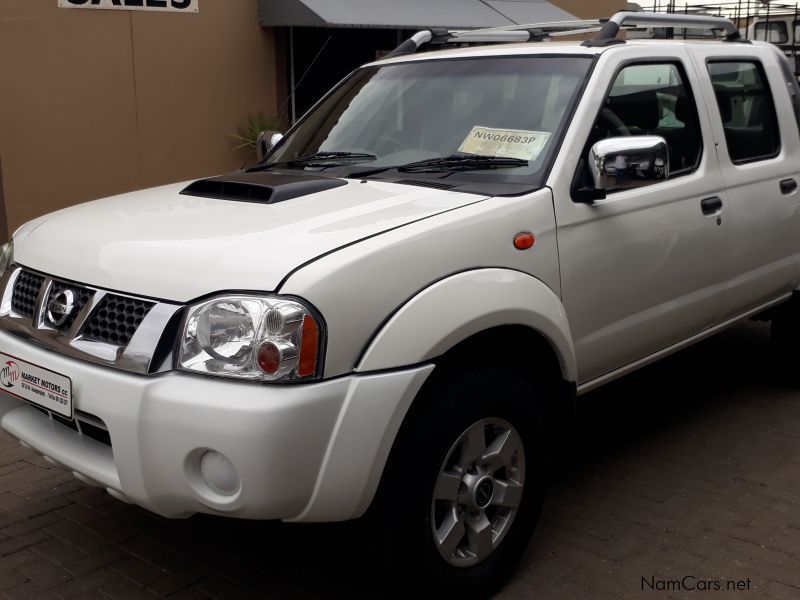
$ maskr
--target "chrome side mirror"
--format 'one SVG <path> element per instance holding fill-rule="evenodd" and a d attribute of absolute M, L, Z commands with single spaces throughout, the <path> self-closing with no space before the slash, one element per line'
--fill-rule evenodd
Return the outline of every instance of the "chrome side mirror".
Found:
<path fill-rule="evenodd" d="M 282 133 L 274 131 L 264 130 L 258 136 L 256 142 L 256 152 L 258 161 L 261 162 L 266 156 L 284 137 Z"/>
<path fill-rule="evenodd" d="M 616 190 L 643 187 L 669 178 L 670 173 L 669 154 L 666 140 L 659 136 L 626 136 L 601 140 L 592 146 L 589 154 L 588 161 L 596 190 Z"/>

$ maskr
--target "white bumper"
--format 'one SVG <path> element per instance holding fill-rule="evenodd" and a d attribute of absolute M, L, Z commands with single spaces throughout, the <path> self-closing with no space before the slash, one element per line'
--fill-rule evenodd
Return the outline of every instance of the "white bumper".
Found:
<path fill-rule="evenodd" d="M 200 512 L 243 518 L 306 521 L 339 521 L 358 517 L 369 507 L 400 422 L 433 366 L 372 375 L 356 375 L 308 385 L 269 386 L 176 373 L 153 377 L 137 376 L 67 358 L 0 331 L 0 350 L 72 378 L 75 409 L 101 419 L 108 429 L 111 446 L 82 435 L 12 397 L 0 393 L 0 426 L 29 446 L 76 473 L 83 480 L 106 488 L 113 495 L 168 517 L 184 517 Z M 198 457 L 207 449 L 226 455 L 241 481 L 237 492 L 226 496 L 211 490 L 200 475 Z"/>

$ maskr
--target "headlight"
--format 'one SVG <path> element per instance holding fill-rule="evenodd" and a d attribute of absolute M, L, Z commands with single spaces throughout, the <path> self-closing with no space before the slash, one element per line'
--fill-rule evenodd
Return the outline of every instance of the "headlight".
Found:
<path fill-rule="evenodd" d="M 1 246 L 0 253 L 0 278 L 4 275 L 10 266 L 13 262 L 13 256 L 14 252 L 13 240 Z"/>
<path fill-rule="evenodd" d="M 182 370 L 242 379 L 266 381 L 293 381 L 318 378 L 323 330 L 320 320 L 308 307 L 296 300 L 276 297 L 257 297 L 241 295 L 217 298 L 190 307 L 184 325 L 178 358 L 178 368 Z"/>

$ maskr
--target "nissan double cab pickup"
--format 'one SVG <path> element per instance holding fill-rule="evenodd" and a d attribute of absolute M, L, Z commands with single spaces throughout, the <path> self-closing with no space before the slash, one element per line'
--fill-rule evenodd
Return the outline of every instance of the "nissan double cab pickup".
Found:
<path fill-rule="evenodd" d="M 56 212 L 21 226 L 4 252 L 0 314 L 0 421 L 4 430 L 89 484 L 169 518 L 204 513 L 248 519 L 324 522 L 372 518 L 383 528 L 374 540 L 406 579 L 473 596 L 488 595 L 510 573 L 537 524 L 551 450 L 572 414 L 575 397 L 734 324 L 755 316 L 771 319 L 776 346 L 785 360 L 798 360 L 800 265 L 800 150 L 798 85 L 786 60 L 772 45 L 742 42 L 729 20 L 618 12 L 591 41 L 477 45 L 473 43 L 547 37 L 548 29 L 419 33 L 387 59 L 362 67 L 340 83 L 249 171 L 118 196 Z M 725 42 L 621 41 L 614 37 L 622 24 L 678 24 L 723 29 Z M 457 41 L 456 48 L 416 54 L 417 46 Z"/>

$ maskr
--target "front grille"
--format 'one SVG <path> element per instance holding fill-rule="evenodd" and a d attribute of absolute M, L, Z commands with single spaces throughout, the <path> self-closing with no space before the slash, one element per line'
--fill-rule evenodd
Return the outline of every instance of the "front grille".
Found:
<path fill-rule="evenodd" d="M 45 277 L 25 271 L 21 271 L 16 281 L 12 296 L 12 307 L 13 311 L 23 317 L 33 318 L 39 293 L 44 282 Z"/>
<path fill-rule="evenodd" d="M 120 346 L 126 346 L 146 316 L 153 307 L 154 303 L 132 298 L 108 294 L 100 302 L 84 326 L 82 333 L 84 338 Z"/>
<path fill-rule="evenodd" d="M 35 405 L 30 405 L 35 409 L 51 418 L 51 419 L 83 436 L 87 437 L 108 446 L 112 446 L 110 435 L 107 427 L 103 421 L 97 417 L 81 411 L 76 411 L 75 419 L 71 421 Z"/>
<path fill-rule="evenodd" d="M 68 331 L 74 323 L 80 312 L 92 296 L 92 292 L 86 288 L 82 288 L 64 283 L 59 281 L 53 281 L 50 290 L 44 311 L 47 311 L 47 304 L 58 297 L 63 292 L 71 291 L 73 308 L 66 320 L 62 324 L 57 325 L 48 318 L 46 324 L 51 327 L 60 331 Z"/>
<path fill-rule="evenodd" d="M 111 442 L 110 435 L 107 429 L 84 420 L 77 414 L 75 420 L 70 421 L 52 413 L 52 416 L 54 420 L 80 434 L 111 447 Z M 95 418 L 98 422 L 102 423 L 100 420 Z"/>
<path fill-rule="evenodd" d="M 20 337 L 74 358 L 125 371 L 146 375 L 171 370 L 171 361 L 166 360 L 177 333 L 175 323 L 180 321 L 183 305 L 162 301 L 157 301 L 115 293 L 99 288 L 33 271 L 19 265 L 15 265 L 0 278 L 0 290 L 5 308 L 0 307 L 0 330 L 14 336 Z M 130 344 L 136 338 L 135 345 Z"/>

